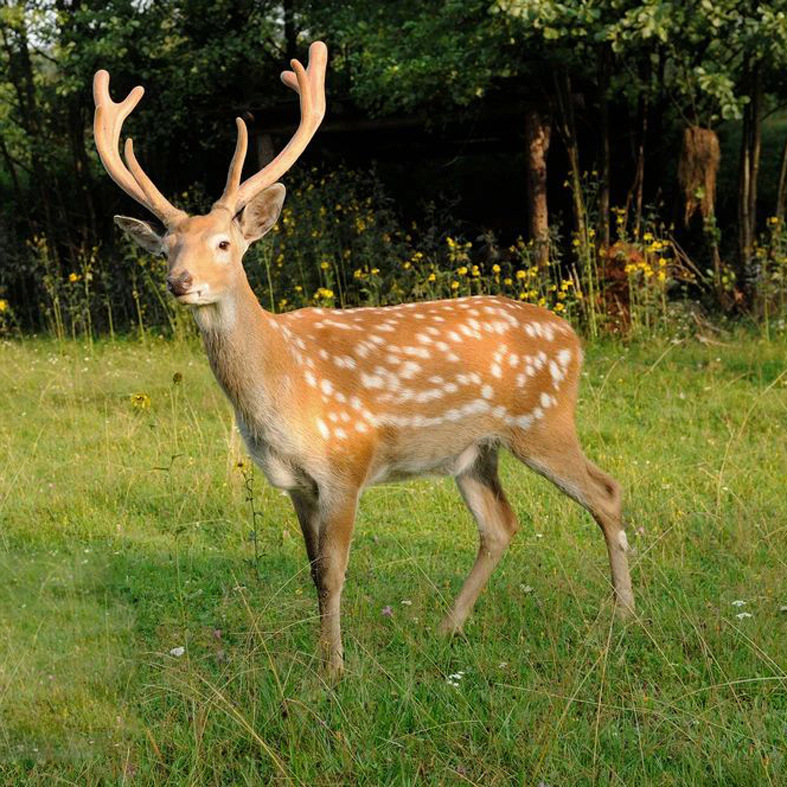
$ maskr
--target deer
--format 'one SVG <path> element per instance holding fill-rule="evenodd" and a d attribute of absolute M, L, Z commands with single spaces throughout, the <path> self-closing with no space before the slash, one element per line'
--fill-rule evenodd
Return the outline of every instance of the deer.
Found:
<path fill-rule="evenodd" d="M 280 79 L 299 96 L 300 126 L 274 160 L 241 182 L 248 141 L 247 125 L 237 117 L 237 139 L 223 194 L 207 214 L 190 216 L 167 201 L 140 166 L 130 138 L 126 139 L 124 162 L 118 150 L 122 124 L 145 92 L 138 85 L 118 104 L 109 97 L 109 74 L 101 69 L 94 76 L 94 135 L 101 162 L 116 184 L 160 221 L 165 231 L 135 218 L 115 216 L 116 225 L 147 252 L 167 257 L 167 287 L 174 299 L 192 309 L 210 366 L 232 409 L 247 450 L 272 486 L 288 494 L 301 529 L 319 606 L 321 663 L 328 676 L 339 677 L 345 668 L 339 610 L 361 491 L 372 485 L 430 474 L 452 476 L 478 528 L 480 542 L 474 565 L 438 629 L 446 635 L 458 634 L 519 527 L 498 476 L 498 456 L 503 448 L 586 509 L 601 528 L 608 552 L 616 613 L 625 620 L 635 608 L 627 557 L 628 547 L 621 511 L 621 485 L 584 456 L 575 428 L 575 412 L 583 353 L 579 338 L 568 323 L 547 309 L 499 296 L 477 296 L 376 307 L 338 309 L 311 307 L 280 313 L 264 311 L 247 280 L 241 260 L 250 245 L 270 231 L 278 219 L 287 191 L 278 179 L 291 168 L 311 140 L 324 118 L 327 47 L 318 41 L 311 44 L 306 68 L 296 59 Z"/>

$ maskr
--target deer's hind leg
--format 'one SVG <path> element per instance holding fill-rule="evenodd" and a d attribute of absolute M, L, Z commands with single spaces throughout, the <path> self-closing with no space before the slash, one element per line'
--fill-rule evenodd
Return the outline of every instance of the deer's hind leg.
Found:
<path fill-rule="evenodd" d="M 497 469 L 498 447 L 483 447 L 473 465 L 455 478 L 463 498 L 478 526 L 480 541 L 479 550 L 474 564 L 450 611 L 440 624 L 439 632 L 449 634 L 459 631 L 472 610 L 479 595 L 501 558 L 518 528 L 517 520 L 506 498 L 499 480 Z"/>
<path fill-rule="evenodd" d="M 589 511 L 603 532 L 609 557 L 612 579 L 619 615 L 624 618 L 633 613 L 635 606 L 627 557 L 628 545 L 621 512 L 622 494 L 619 483 L 587 459 L 582 451 L 572 421 L 569 425 L 552 422 L 547 426 L 516 432 L 512 437 L 509 447 L 513 454 L 530 468 L 550 480 L 562 491 Z"/>

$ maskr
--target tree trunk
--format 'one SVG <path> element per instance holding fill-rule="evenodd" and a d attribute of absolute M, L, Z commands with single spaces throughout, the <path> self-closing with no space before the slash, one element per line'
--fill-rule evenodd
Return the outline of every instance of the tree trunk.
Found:
<path fill-rule="evenodd" d="M 580 166 L 578 141 L 573 107 L 571 82 L 569 74 L 565 71 L 555 74 L 555 81 L 559 120 L 558 127 L 565 146 L 569 162 L 569 181 L 572 193 L 572 206 L 575 231 L 583 258 L 587 257 L 587 246 L 588 242 L 586 212 L 582 190 L 582 180 Z"/>
<path fill-rule="evenodd" d="M 641 100 L 640 115 L 640 134 L 638 142 L 635 177 L 634 198 L 635 207 L 634 234 L 635 239 L 640 239 L 641 231 L 643 208 L 644 182 L 646 146 L 649 116 L 649 101 L 647 93 L 644 93 Z"/>
<path fill-rule="evenodd" d="M 25 196 L 21 187 L 16 169 L 16 165 L 9 152 L 4 138 L 0 135 L 0 153 L 11 178 L 12 185 L 15 198 L 16 208 L 22 219 L 25 223 L 29 232 L 33 232 L 34 230 L 27 210 Z"/>
<path fill-rule="evenodd" d="M 56 259 L 55 237 L 56 233 L 51 200 L 52 186 L 52 179 L 47 171 L 41 151 L 44 146 L 43 131 L 36 99 L 33 71 L 29 53 L 27 32 L 24 19 L 18 28 L 1 27 L 3 43 L 9 60 L 8 78 L 11 82 L 17 97 L 20 121 L 27 135 L 34 186 L 38 192 L 43 215 L 43 226 L 53 254 Z M 35 214 L 35 207 L 30 205 L 31 219 Z"/>
<path fill-rule="evenodd" d="M 781 155 L 776 208 L 775 215 L 783 224 L 785 218 L 785 201 L 787 197 L 787 138 L 785 138 Z"/>
<path fill-rule="evenodd" d="M 627 195 L 626 204 L 626 220 L 633 201 L 634 207 L 634 216 L 633 237 L 635 241 L 640 239 L 642 228 L 642 216 L 643 210 L 645 162 L 650 115 L 650 88 L 652 81 L 652 68 L 648 60 L 641 70 L 640 79 L 643 86 L 638 105 L 638 135 L 636 140 L 635 161 L 635 176 Z"/>
<path fill-rule="evenodd" d="M 599 249 L 608 249 L 610 245 L 610 138 L 609 119 L 609 87 L 612 53 L 608 46 L 601 51 L 599 67 L 599 123 L 600 145 L 600 178 L 598 212 L 597 245 Z"/>
<path fill-rule="evenodd" d="M 551 135 L 551 124 L 549 118 L 545 116 L 536 108 L 529 108 L 526 113 L 525 124 L 528 154 L 527 191 L 527 204 L 529 220 L 529 236 L 534 242 L 539 265 L 547 265 L 549 260 L 549 234 L 547 192 L 547 158 Z"/>
<path fill-rule="evenodd" d="M 763 96 L 761 75 L 759 63 L 747 61 L 744 68 L 744 73 L 750 94 L 750 102 L 744 107 L 739 176 L 739 202 L 738 206 L 739 228 L 739 273 L 745 307 L 752 307 L 756 298 L 759 272 L 754 251 L 756 227 L 757 185 L 759 170 L 761 143 L 762 100 Z"/>

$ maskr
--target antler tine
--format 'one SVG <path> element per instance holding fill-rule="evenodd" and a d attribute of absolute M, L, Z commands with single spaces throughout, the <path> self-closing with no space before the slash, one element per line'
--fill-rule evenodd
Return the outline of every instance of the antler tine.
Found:
<path fill-rule="evenodd" d="M 282 151 L 267 166 L 244 182 L 238 187 L 233 203 L 233 209 L 239 211 L 258 193 L 273 183 L 291 167 L 302 153 L 317 130 L 324 116 L 325 110 L 325 97 L 324 86 L 327 63 L 327 48 L 323 42 L 317 41 L 310 45 L 308 67 L 304 68 L 298 60 L 291 61 L 292 71 L 286 71 L 281 74 L 282 82 L 299 94 L 300 100 L 301 121 L 297 131 Z"/>
<path fill-rule="evenodd" d="M 214 205 L 226 207 L 232 211 L 234 208 L 248 146 L 248 132 L 245 122 L 238 116 L 236 119 L 237 137 L 235 150 L 231 161 L 225 188 L 221 197 Z"/>
<path fill-rule="evenodd" d="M 161 193 L 144 171 L 138 161 L 133 150 L 133 140 L 129 136 L 125 143 L 125 158 L 132 175 L 144 193 L 146 200 L 146 205 L 153 213 L 159 217 L 166 226 L 172 226 L 187 216 L 185 212 L 173 206 Z"/>
<path fill-rule="evenodd" d="M 144 89 L 140 86 L 135 87 L 122 102 L 114 102 L 109 93 L 109 73 L 100 69 L 94 76 L 93 90 L 96 109 L 94 117 L 94 135 L 99 156 L 110 177 L 130 196 L 158 217 L 167 226 L 172 226 L 187 215 L 169 203 L 144 172 L 133 154 L 133 144 L 129 138 L 126 143 L 126 154 L 131 172 L 122 159 L 118 151 L 120 135 L 124 121 L 137 105 L 144 94 Z"/>

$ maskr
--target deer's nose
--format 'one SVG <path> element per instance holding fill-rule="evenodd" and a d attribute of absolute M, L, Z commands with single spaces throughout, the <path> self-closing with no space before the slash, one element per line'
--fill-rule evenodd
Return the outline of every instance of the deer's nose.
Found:
<path fill-rule="evenodd" d="M 185 271 L 176 275 L 169 275 L 167 278 L 167 286 L 170 292 L 177 296 L 185 295 L 190 289 L 193 283 L 193 279 L 188 271 Z"/>

